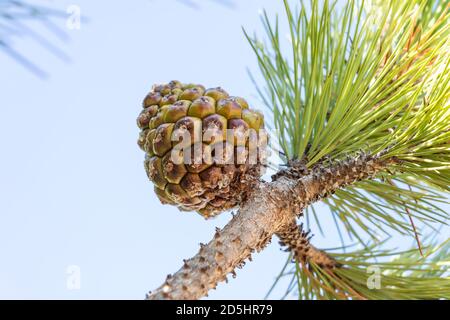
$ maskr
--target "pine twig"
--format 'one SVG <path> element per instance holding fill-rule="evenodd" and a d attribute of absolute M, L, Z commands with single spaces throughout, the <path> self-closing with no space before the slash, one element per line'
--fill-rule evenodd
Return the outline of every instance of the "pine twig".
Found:
<path fill-rule="evenodd" d="M 276 234 L 280 240 L 280 245 L 287 247 L 286 251 L 291 251 L 295 260 L 302 264 L 313 263 L 324 269 L 332 269 L 339 266 L 335 259 L 323 251 L 317 248 L 310 243 L 311 236 L 309 231 L 303 231 L 303 224 L 297 225 L 295 220 L 292 220 L 291 224 L 285 226 L 285 228 Z"/>

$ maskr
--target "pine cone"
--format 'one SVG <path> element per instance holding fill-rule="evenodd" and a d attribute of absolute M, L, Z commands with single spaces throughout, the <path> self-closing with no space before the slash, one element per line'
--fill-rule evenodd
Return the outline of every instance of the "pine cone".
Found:
<path fill-rule="evenodd" d="M 172 80 L 169 84 L 154 86 L 143 102 L 144 109 L 137 118 L 137 125 L 141 129 L 138 145 L 146 152 L 145 167 L 148 176 L 155 186 L 155 192 L 162 203 L 174 205 L 184 211 L 197 211 L 206 218 L 237 206 L 260 177 L 265 159 L 265 152 L 267 137 L 264 130 L 264 119 L 261 113 L 251 109 L 243 98 L 230 96 L 221 88 L 206 89 L 202 85 L 184 84 Z"/>

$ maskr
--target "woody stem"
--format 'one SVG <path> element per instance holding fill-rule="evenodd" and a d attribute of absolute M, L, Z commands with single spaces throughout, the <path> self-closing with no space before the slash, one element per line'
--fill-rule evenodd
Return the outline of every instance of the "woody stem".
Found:
<path fill-rule="evenodd" d="M 287 235 L 295 222 L 295 218 L 310 204 L 330 195 L 339 189 L 365 179 L 373 178 L 376 174 L 397 161 L 393 159 L 383 159 L 381 153 L 375 155 L 361 154 L 353 158 L 328 165 L 318 164 L 301 175 L 297 175 L 298 169 L 294 163 L 287 169 L 279 172 L 276 179 L 271 182 L 260 182 L 246 200 L 241 204 L 237 215 L 221 230 L 217 229 L 213 238 L 208 244 L 202 244 L 198 253 L 190 259 L 184 261 L 183 265 L 174 275 L 169 275 L 163 284 L 153 292 L 147 295 L 147 299 L 197 299 L 207 295 L 208 291 L 213 288 L 220 282 L 226 280 L 228 274 L 234 273 L 236 268 L 242 267 L 253 252 L 262 250 L 270 241 L 274 234 L 280 235 L 282 241 L 287 240 Z M 320 251 L 312 247 L 313 258 L 324 263 L 332 262 Z M 294 249 L 297 240 L 295 237 L 291 244 Z"/>

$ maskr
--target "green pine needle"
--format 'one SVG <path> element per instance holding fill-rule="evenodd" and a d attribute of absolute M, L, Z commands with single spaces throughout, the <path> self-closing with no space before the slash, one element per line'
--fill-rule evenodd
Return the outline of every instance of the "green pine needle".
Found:
<path fill-rule="evenodd" d="M 381 300 L 392 299 L 450 299 L 450 277 L 449 273 L 450 257 L 450 239 L 440 245 L 435 245 L 425 248 L 425 256 L 421 257 L 417 249 L 413 249 L 401 252 L 394 252 L 381 249 L 381 244 L 367 246 L 363 249 L 347 253 L 330 254 L 341 266 L 332 270 L 324 269 L 313 263 L 302 264 L 296 263 L 294 269 L 290 271 L 284 271 L 278 278 L 289 276 L 297 280 L 297 286 L 289 288 L 289 293 L 297 293 L 300 299 L 373 299 Z"/>
<path fill-rule="evenodd" d="M 278 17 L 272 22 L 265 11 L 262 17 L 267 43 L 245 34 L 257 57 L 265 85 L 257 87 L 262 100 L 271 111 L 277 141 L 287 160 L 295 158 L 306 158 L 309 166 L 327 159 L 341 159 L 361 151 L 375 153 L 387 149 L 386 157 L 395 157 L 401 161 L 388 172 L 380 173 L 375 180 L 361 182 L 337 193 L 325 201 L 335 219 L 340 220 L 349 235 L 364 242 L 362 232 L 374 239 L 383 234 L 388 235 L 393 232 L 414 235 L 411 220 L 426 224 L 447 222 L 449 215 L 438 206 L 447 202 L 450 189 L 450 47 L 449 0 L 443 1 L 420 0 L 410 1 L 348 1 L 338 13 L 336 2 L 311 0 L 308 6 L 302 2 L 296 11 L 284 0 L 289 30 L 289 42 L 280 33 Z"/>
<path fill-rule="evenodd" d="M 267 35 L 263 40 L 244 32 L 257 58 L 265 84 L 257 86 L 257 91 L 273 117 L 273 131 L 285 162 L 296 157 L 306 159 L 308 165 L 346 158 L 361 151 L 375 153 L 388 150 L 383 157 L 400 160 L 385 172 L 379 173 L 374 180 L 364 181 L 338 191 L 324 202 L 329 208 L 344 247 L 341 226 L 352 239 L 365 245 L 367 237 L 377 244 L 378 239 L 395 233 L 413 236 L 420 242 L 421 235 L 415 224 L 432 227 L 448 223 L 449 214 L 441 208 L 443 203 L 447 203 L 450 190 L 450 0 L 414 0 L 410 1 L 354 0 L 345 2 L 342 10 L 338 10 L 336 1 L 299 1 L 299 7 L 294 9 L 284 0 L 286 21 L 288 26 L 288 42 L 280 28 L 278 15 L 273 22 L 265 11 L 261 18 Z M 346 267 L 337 270 L 331 275 L 314 265 L 298 266 L 289 273 L 295 276 L 287 291 L 297 288 L 300 298 L 359 298 L 366 299 L 449 298 L 450 286 L 448 275 L 443 272 L 440 263 L 448 263 L 449 249 L 448 242 L 432 260 L 420 258 L 418 250 L 402 253 L 396 262 L 382 262 L 384 285 L 383 290 L 369 290 L 365 283 L 367 276 L 365 268 L 373 259 L 390 255 L 372 246 L 365 246 L 363 251 L 333 256 Z M 322 234 L 321 218 L 311 206 L 305 213 L 307 222 L 314 220 Z"/>

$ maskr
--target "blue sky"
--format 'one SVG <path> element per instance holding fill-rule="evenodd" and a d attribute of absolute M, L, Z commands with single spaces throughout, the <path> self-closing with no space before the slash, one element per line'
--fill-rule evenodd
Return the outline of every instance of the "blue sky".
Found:
<path fill-rule="evenodd" d="M 50 75 L 46 80 L 37 77 L 0 51 L 0 144 L 2 148 L 0 169 L 0 298 L 115 299 L 141 299 L 147 291 L 160 285 L 166 274 L 176 271 L 184 259 L 197 253 L 199 242 L 208 242 L 216 226 L 223 226 L 230 218 L 229 212 L 207 222 L 194 213 L 179 212 L 176 208 L 160 205 L 143 170 L 143 152 L 135 145 L 138 134 L 135 119 L 140 110 L 142 99 L 153 83 L 164 82 L 176 79 L 186 82 L 197 82 L 209 86 L 222 86 L 231 93 L 246 97 L 255 108 L 262 108 L 246 70 L 257 71 L 256 60 L 242 33 L 241 27 L 263 34 L 257 10 L 265 8 L 270 12 L 282 12 L 281 1 L 259 0 L 236 1 L 234 6 L 221 5 L 217 1 L 197 0 L 199 7 L 195 8 L 175 0 L 97 1 L 78 0 L 47 1 L 41 0 L 34 3 L 47 4 L 64 11 L 71 4 L 78 5 L 84 18 L 80 30 L 65 30 L 70 40 L 62 41 L 36 24 L 31 24 L 36 31 L 42 32 L 69 57 L 70 61 L 58 58 L 28 37 L 14 39 L 15 48 L 30 58 Z M 226 285 L 221 284 L 209 297 L 214 298 L 258 299 L 263 297 L 285 261 L 286 253 L 281 252 L 275 238 L 273 243 L 242 270 Z M 67 268 L 72 265 L 80 267 L 81 289 L 71 291 L 67 287 Z M 338 246 L 338 238 L 332 222 L 325 222 L 328 240 L 316 240 L 317 245 Z M 65 19 L 53 21 L 64 29 Z M 280 288 L 274 297 L 280 296 L 285 288 Z M 411 240 L 401 240 L 402 244 L 410 244 Z"/>

